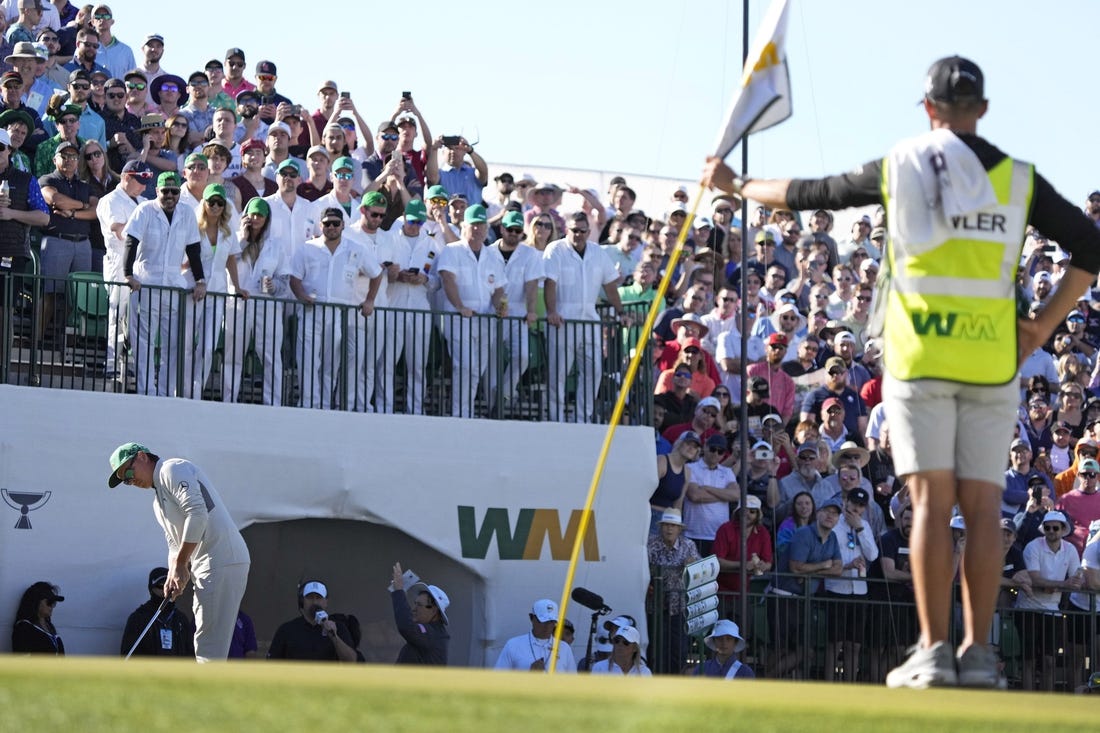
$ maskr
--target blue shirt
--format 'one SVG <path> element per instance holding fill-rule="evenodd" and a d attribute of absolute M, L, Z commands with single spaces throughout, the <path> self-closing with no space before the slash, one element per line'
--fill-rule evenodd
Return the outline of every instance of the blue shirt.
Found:
<path fill-rule="evenodd" d="M 719 665 L 716 659 L 712 658 L 706 660 L 702 667 L 702 676 L 707 677 L 725 678 L 735 661 L 735 657 L 731 657 L 723 664 Z M 746 678 L 756 678 L 753 670 L 747 665 L 743 663 L 734 675 L 733 679 Z"/>
<path fill-rule="evenodd" d="M 465 162 L 460 169 L 439 170 L 439 182 L 452 197 L 455 193 L 464 194 L 469 205 L 481 204 L 483 197 L 483 187 L 477 179 L 476 168 Z"/>
<path fill-rule="evenodd" d="M 818 533 L 818 525 L 816 521 L 795 531 L 785 552 L 781 552 L 778 567 L 779 574 L 791 573 L 790 561 L 813 564 L 841 558 L 839 543 L 835 534 L 830 531 L 823 542 Z M 779 577 L 779 587 L 792 593 L 803 594 L 803 579 L 789 577 Z M 816 591 L 821 579 L 814 578 L 810 593 Z"/>

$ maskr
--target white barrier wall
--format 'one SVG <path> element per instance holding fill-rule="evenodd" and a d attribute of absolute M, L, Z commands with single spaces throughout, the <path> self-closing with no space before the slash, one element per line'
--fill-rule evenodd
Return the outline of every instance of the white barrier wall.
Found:
<path fill-rule="evenodd" d="M 300 519 L 364 521 L 363 533 L 392 527 L 426 549 L 422 557 L 442 556 L 478 582 L 450 590 L 454 664 L 490 665 L 507 637 L 529 630 L 527 613 L 534 598 L 560 596 L 575 528 L 605 432 L 602 426 L 355 414 L 19 387 L 1 385 L 0 486 L 8 494 L 0 516 L 0 648 L 10 651 L 10 629 L 22 591 L 38 579 L 57 583 L 67 599 L 55 609 L 54 620 L 70 654 L 117 654 L 125 617 L 144 600 L 148 570 L 167 561 L 164 538 L 152 515 L 152 493 L 127 486 L 107 489 L 108 455 L 120 443 L 135 439 L 163 457 L 185 457 L 202 466 L 224 498 L 239 527 Z M 595 522 L 573 584 L 599 591 L 616 610 L 641 619 L 648 572 L 645 544 L 649 513 L 647 499 L 656 484 L 652 429 L 619 428 L 595 506 Z M 291 556 L 276 558 L 271 533 L 252 553 L 252 583 L 274 597 L 246 594 L 245 607 L 256 620 L 261 641 L 274 633 L 261 619 L 287 620 L 294 615 L 294 584 L 304 572 L 345 581 L 342 597 L 332 590 L 334 609 L 370 619 L 391 616 L 383 571 L 401 557 L 355 555 L 346 542 L 326 537 L 315 521 L 308 561 L 298 562 L 299 546 L 278 548 Z M 570 608 L 582 648 L 588 611 Z M 435 582 L 430 567 L 413 567 L 427 582 Z M 445 575 L 454 584 L 463 573 Z"/>

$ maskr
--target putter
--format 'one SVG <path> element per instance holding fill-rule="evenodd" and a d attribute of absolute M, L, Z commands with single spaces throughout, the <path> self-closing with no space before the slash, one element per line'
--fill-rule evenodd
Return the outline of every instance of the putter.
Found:
<path fill-rule="evenodd" d="M 143 639 L 146 634 L 165 608 L 170 599 L 166 596 L 162 601 L 154 615 L 139 636 L 127 654 L 125 660 L 129 659 Z"/>

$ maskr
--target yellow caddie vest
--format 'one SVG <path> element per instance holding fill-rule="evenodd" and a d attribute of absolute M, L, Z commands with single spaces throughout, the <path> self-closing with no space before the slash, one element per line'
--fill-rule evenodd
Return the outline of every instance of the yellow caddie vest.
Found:
<path fill-rule="evenodd" d="M 1034 187 L 1033 165 L 1007 157 L 987 172 L 998 202 L 990 208 L 963 216 L 947 218 L 941 209 L 932 213 L 932 241 L 925 243 L 905 242 L 892 225 L 884 259 L 879 298 L 884 297 L 884 365 L 891 376 L 902 381 L 927 378 L 979 385 L 1001 385 L 1013 380 L 1017 372 L 1017 341 L 1016 278 Z M 906 206 L 928 206 L 920 191 L 897 191 L 890 181 L 889 156 L 883 162 L 882 189 L 887 212 Z"/>

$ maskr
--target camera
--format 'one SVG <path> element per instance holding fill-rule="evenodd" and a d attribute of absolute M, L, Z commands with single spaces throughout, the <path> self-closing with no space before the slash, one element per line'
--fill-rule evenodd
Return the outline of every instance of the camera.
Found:
<path fill-rule="evenodd" d="M 444 146 L 451 147 L 458 145 L 461 140 L 461 136 L 453 135 L 445 135 L 441 138 Z"/>
<path fill-rule="evenodd" d="M 405 100 L 410 100 L 411 98 L 411 91 L 403 91 L 402 94 L 402 99 Z"/>
<path fill-rule="evenodd" d="M 1041 503 L 1042 497 L 1042 487 L 1037 485 L 1031 488 L 1031 494 L 1032 500 L 1037 503 Z"/>
<path fill-rule="evenodd" d="M 769 448 L 765 448 L 761 447 L 753 450 L 753 459 L 760 461 L 771 461 L 774 457 L 774 452 Z"/>

